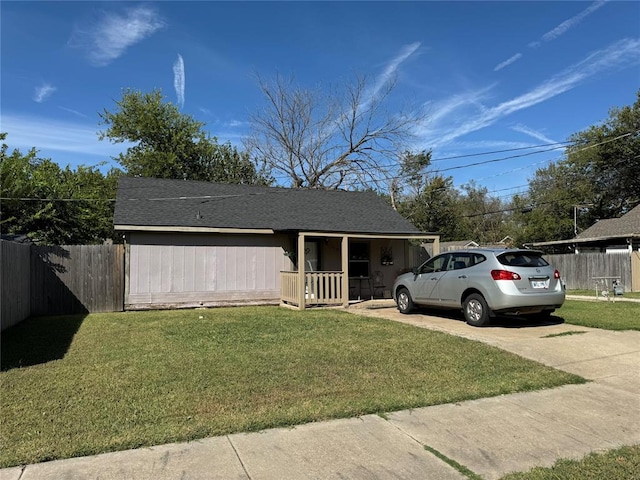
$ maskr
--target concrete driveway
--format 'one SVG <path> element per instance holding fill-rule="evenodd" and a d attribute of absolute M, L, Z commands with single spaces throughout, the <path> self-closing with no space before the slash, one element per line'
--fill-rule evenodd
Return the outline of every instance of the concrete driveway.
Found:
<path fill-rule="evenodd" d="M 495 319 L 489 327 L 472 327 L 465 323 L 461 313 L 455 312 L 421 311 L 407 315 L 400 314 L 390 301 L 379 301 L 369 303 L 365 302 L 348 310 L 353 313 L 382 318 L 442 332 L 483 342 L 558 369 L 579 375 L 602 384 L 608 384 L 640 395 L 640 331 L 612 331 L 565 324 L 557 317 L 552 316 L 550 322 L 540 323 L 525 319 L 501 318 Z M 640 317 L 640 302 L 637 309 Z"/>
<path fill-rule="evenodd" d="M 236 434 L 202 440 L 44 463 L 0 470 L 1 480 L 96 479 L 255 479 L 463 479 L 468 478 L 449 464 L 456 462 L 486 479 L 496 479 L 512 471 L 524 471 L 536 466 L 550 466 L 559 458 L 580 458 L 591 452 L 640 443 L 640 332 L 614 332 L 561 324 L 533 325 L 529 323 L 506 324 L 485 328 L 469 327 L 457 316 L 444 317 L 426 314 L 400 315 L 394 307 L 374 304 L 375 309 L 350 308 L 349 312 L 383 318 L 481 341 L 537 361 L 591 379 L 590 383 L 403 411 L 302 425 L 291 428 Z M 565 336 L 548 335 L 573 333 Z"/>

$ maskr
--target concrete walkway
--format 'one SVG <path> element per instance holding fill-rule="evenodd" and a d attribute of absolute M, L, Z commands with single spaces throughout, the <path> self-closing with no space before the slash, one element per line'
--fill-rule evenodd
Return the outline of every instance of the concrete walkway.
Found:
<path fill-rule="evenodd" d="M 459 319 L 422 314 L 402 315 L 382 302 L 373 309 L 352 308 L 348 311 L 406 323 L 484 342 L 559 369 L 578 374 L 593 381 L 584 385 L 573 385 L 535 392 L 516 394 L 390 413 L 382 417 L 376 415 L 308 424 L 286 429 L 273 429 L 258 433 L 243 433 L 195 441 L 37 464 L 24 467 L 0 470 L 1 480 L 96 479 L 245 479 L 260 480 L 283 479 L 460 479 L 468 478 L 431 452 L 436 451 L 486 479 L 496 479 L 512 471 L 524 471 L 536 466 L 550 466 L 559 458 L 580 458 L 591 452 L 640 443 L 640 332 L 614 332 L 562 324 L 535 326 L 519 323 L 483 328 L 470 327 Z"/>

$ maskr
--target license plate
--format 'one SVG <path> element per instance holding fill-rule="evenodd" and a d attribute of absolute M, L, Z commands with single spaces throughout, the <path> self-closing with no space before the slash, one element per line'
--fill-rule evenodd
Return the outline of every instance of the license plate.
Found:
<path fill-rule="evenodd" d="M 537 289 L 543 289 L 548 288 L 549 280 L 532 280 L 531 282 L 532 288 Z"/>

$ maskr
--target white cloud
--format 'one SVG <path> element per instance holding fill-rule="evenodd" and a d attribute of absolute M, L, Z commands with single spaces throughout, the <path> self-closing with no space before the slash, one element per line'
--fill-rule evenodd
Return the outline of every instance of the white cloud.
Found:
<path fill-rule="evenodd" d="M 411 44 L 403 46 L 401 50 L 385 67 L 383 72 L 374 85 L 364 96 L 365 100 L 361 103 L 361 108 L 365 108 L 380 91 L 380 90 L 392 80 L 400 65 L 418 50 L 421 45 L 421 42 L 415 42 Z"/>
<path fill-rule="evenodd" d="M 98 126 L 54 120 L 48 118 L 9 114 L 2 113 L 2 130 L 9 132 L 6 142 L 11 148 L 18 148 L 22 151 L 26 151 L 34 147 L 47 153 L 52 152 L 82 154 L 94 157 L 98 156 L 106 159 L 110 156 L 117 156 L 118 153 L 123 152 L 131 145 L 127 142 L 114 145 L 107 140 L 100 141 L 97 136 Z"/>
<path fill-rule="evenodd" d="M 436 125 L 440 122 L 445 121 L 452 113 L 469 106 L 475 106 L 480 110 L 485 110 L 483 103 L 487 98 L 492 86 L 485 88 L 454 95 L 444 100 L 436 102 L 431 102 L 426 106 L 429 113 L 428 123 Z"/>
<path fill-rule="evenodd" d="M 532 137 L 545 143 L 551 144 L 554 143 L 559 143 L 555 140 L 551 139 L 543 134 L 543 133 L 535 130 L 523 125 L 519 124 L 510 128 L 513 130 L 524 134 Z"/>
<path fill-rule="evenodd" d="M 518 60 L 522 57 L 522 53 L 517 53 L 508 59 L 497 65 L 494 69 L 494 71 L 498 71 L 513 63 Z"/>
<path fill-rule="evenodd" d="M 406 45 L 402 48 L 399 54 L 388 63 L 382 75 L 378 81 L 374 90 L 374 94 L 394 76 L 399 66 L 413 54 L 418 50 L 421 45 L 421 42 L 415 42 L 411 44 Z"/>
<path fill-rule="evenodd" d="M 178 103 L 181 108 L 184 107 L 185 95 L 185 70 L 183 58 L 179 53 L 176 61 L 173 66 L 174 80 L 174 86 L 176 93 Z"/>
<path fill-rule="evenodd" d="M 57 89 L 57 88 L 47 83 L 43 83 L 43 84 L 35 88 L 34 96 L 33 97 L 33 101 L 38 102 L 36 103 L 41 103 L 51 96 Z"/>
<path fill-rule="evenodd" d="M 530 142 L 523 142 L 499 140 L 482 140 L 478 141 L 461 141 L 455 143 L 455 149 L 462 151 L 472 150 L 475 151 L 480 150 L 484 151 L 497 150 L 501 150 L 532 147 L 534 145 Z M 440 157 L 444 157 L 460 155 L 463 153 L 457 152 L 442 151 L 437 155 Z"/>
<path fill-rule="evenodd" d="M 238 128 L 245 127 L 249 126 L 249 122 L 246 121 L 232 120 L 228 122 L 225 125 L 231 128 Z"/>
<path fill-rule="evenodd" d="M 582 21 L 586 17 L 603 6 L 609 0 L 598 0 L 590 5 L 589 7 L 573 17 L 563 22 L 542 36 L 540 40 L 529 43 L 529 47 L 535 48 L 541 45 L 542 43 L 554 40 L 565 33 L 570 29 L 574 27 Z"/>
<path fill-rule="evenodd" d="M 502 118 L 521 110 L 537 105 L 574 88 L 596 75 L 640 64 L 640 39 L 624 39 L 593 53 L 583 60 L 571 66 L 524 94 L 489 108 L 484 107 L 471 110 L 474 105 L 475 96 L 456 98 L 450 103 L 445 102 L 444 114 L 437 112 L 435 117 L 440 123 L 419 125 L 416 132 L 426 146 L 432 148 L 445 145 L 459 137 L 491 125 Z"/>
<path fill-rule="evenodd" d="M 88 115 L 82 113 L 76 110 L 65 107 L 59 106 L 60 109 L 73 114 L 74 115 L 78 117 L 85 118 L 89 118 Z"/>
<path fill-rule="evenodd" d="M 121 56 L 130 47 L 150 36 L 165 25 L 163 21 L 153 9 L 145 6 L 141 6 L 133 8 L 129 8 L 122 14 L 111 12 L 106 12 L 95 22 L 90 22 L 89 24 L 76 26 L 69 42 L 70 46 L 84 50 L 91 64 L 98 67 L 105 66 Z"/>

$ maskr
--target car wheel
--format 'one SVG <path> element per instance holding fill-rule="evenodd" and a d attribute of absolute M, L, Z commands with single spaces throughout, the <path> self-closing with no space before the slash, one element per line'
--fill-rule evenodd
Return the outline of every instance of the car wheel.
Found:
<path fill-rule="evenodd" d="M 410 313 L 414 307 L 409 291 L 405 288 L 401 288 L 397 294 L 397 303 L 399 311 L 404 314 Z"/>
<path fill-rule="evenodd" d="M 489 321 L 490 311 L 486 301 L 482 295 L 475 293 L 465 298 L 463 305 L 463 311 L 466 322 L 470 325 L 479 327 L 486 325 Z"/>

